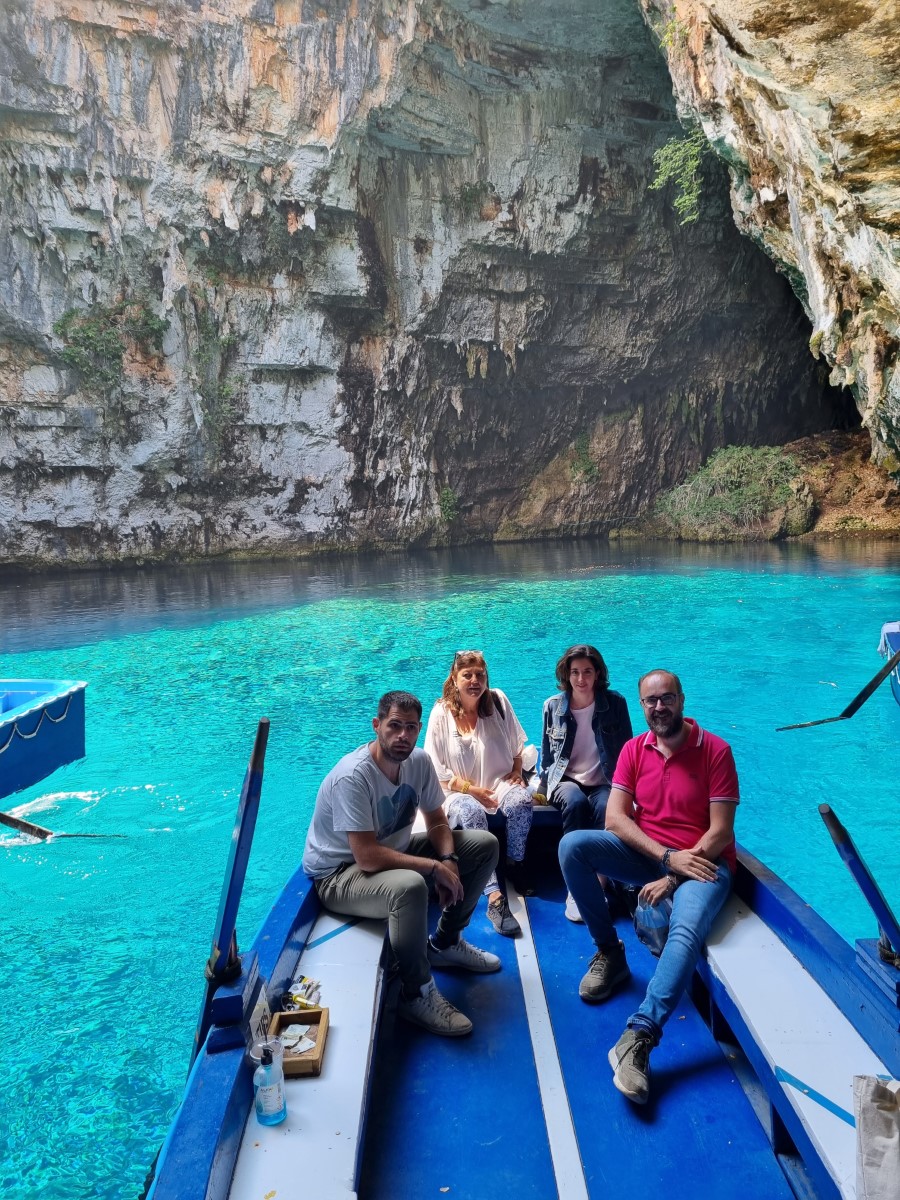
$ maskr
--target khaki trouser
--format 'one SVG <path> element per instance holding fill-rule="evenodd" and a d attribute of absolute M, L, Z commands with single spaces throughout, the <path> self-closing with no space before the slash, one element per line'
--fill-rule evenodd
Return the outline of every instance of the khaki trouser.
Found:
<path fill-rule="evenodd" d="M 314 881 L 322 905 L 339 914 L 367 918 L 387 918 L 389 940 L 398 963 L 400 977 L 408 995 L 416 992 L 432 977 L 426 951 L 430 882 L 415 870 L 397 869 L 366 873 L 355 862 L 340 867 L 327 877 Z M 469 922 L 477 902 L 498 861 L 499 847 L 496 838 L 487 831 L 453 831 L 454 849 L 459 858 L 458 868 L 464 891 L 462 900 L 442 912 L 436 929 L 441 942 L 454 942 Z M 412 856 L 436 858 L 437 854 L 426 834 L 412 835 L 408 851 Z"/>

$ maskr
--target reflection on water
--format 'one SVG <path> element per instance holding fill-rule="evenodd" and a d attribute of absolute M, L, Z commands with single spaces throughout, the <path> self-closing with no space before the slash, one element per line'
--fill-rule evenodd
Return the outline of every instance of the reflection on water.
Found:
<path fill-rule="evenodd" d="M 601 539 L 500 544 L 405 553 L 344 555 L 329 557 L 241 562 L 217 561 L 187 565 L 29 574 L 0 568 L 0 651 L 12 653 L 82 644 L 102 638 L 154 628 L 196 624 L 215 619 L 324 600 L 341 595 L 390 597 L 392 590 L 407 599 L 413 594 L 439 596 L 448 585 L 459 592 L 467 575 L 480 590 L 506 580 L 571 576 L 617 569 L 694 572 L 708 566 L 792 571 L 891 570 L 900 566 L 900 542 L 883 540 L 721 545 L 640 541 L 611 542 Z"/>

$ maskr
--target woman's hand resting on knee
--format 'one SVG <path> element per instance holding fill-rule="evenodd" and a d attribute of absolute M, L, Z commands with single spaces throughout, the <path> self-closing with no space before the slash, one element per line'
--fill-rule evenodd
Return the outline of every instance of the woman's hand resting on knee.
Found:
<path fill-rule="evenodd" d="M 472 785 L 468 794 L 478 801 L 487 811 L 496 811 L 499 803 L 493 791 L 489 788 Z"/>

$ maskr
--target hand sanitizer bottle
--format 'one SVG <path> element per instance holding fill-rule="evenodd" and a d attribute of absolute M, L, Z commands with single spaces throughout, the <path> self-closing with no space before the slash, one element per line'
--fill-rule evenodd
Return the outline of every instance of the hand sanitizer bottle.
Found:
<path fill-rule="evenodd" d="M 287 1114 L 284 1090 L 284 1077 L 280 1063 L 274 1060 L 270 1045 L 262 1045 L 260 1065 L 255 1070 L 253 1078 L 256 1117 L 260 1124 L 272 1126 L 282 1122 Z"/>

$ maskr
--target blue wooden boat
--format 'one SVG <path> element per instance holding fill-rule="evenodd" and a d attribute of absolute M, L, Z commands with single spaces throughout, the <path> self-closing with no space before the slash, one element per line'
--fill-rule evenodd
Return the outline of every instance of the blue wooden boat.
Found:
<path fill-rule="evenodd" d="M 853 1106 L 853 1076 L 900 1076 L 900 970 L 880 958 L 875 940 L 851 947 L 763 863 L 741 850 L 735 892 L 714 927 L 694 981 L 654 1055 L 651 1102 L 637 1109 L 614 1089 L 606 1056 L 645 987 L 655 961 L 638 942 L 627 918 L 618 922 L 635 978 L 600 1007 L 586 1008 L 576 993 L 592 947 L 585 930 L 563 919 L 564 887 L 556 865 L 553 813 L 543 814 L 541 835 L 530 858 L 539 886 L 527 900 L 510 888 L 510 903 L 524 934 L 514 941 L 495 936 L 481 907 L 470 927 L 471 940 L 502 956 L 502 971 L 486 977 L 440 973 L 440 990 L 474 1020 L 474 1033 L 466 1039 L 441 1039 L 395 1020 L 396 985 L 391 982 L 383 922 L 347 920 L 324 911 L 302 870 L 289 879 L 246 954 L 235 955 L 231 916 L 249 848 L 236 832 L 207 975 L 211 983 L 198 1028 L 197 1049 L 181 1105 L 160 1153 L 148 1195 L 154 1200 L 258 1200 L 262 1197 L 382 1200 L 521 1198 L 583 1200 L 635 1195 L 693 1200 L 698 1196 L 848 1200 L 856 1196 L 856 1136 Z M 252 1067 L 247 1050 L 299 972 L 320 981 L 331 1020 L 321 1075 L 286 1080 L 288 1116 L 282 1125 L 262 1127 L 252 1114 Z M 253 821 L 263 771 L 258 739 L 240 803 Z M 822 812 L 840 851 L 856 874 L 859 856 L 833 814 Z M 877 888 L 870 897 L 885 939 L 900 933 Z M 229 962 L 235 978 L 216 987 L 216 973 Z"/>
<path fill-rule="evenodd" d="M 879 647 L 879 651 L 882 656 L 889 659 L 900 651 L 900 622 L 891 622 L 883 624 Z M 898 705 L 900 705 L 900 663 L 890 672 L 890 683 L 893 696 Z"/>
<path fill-rule="evenodd" d="M 0 680 L 0 799 L 39 782 L 61 766 L 85 757 L 85 683 L 66 680 Z"/>

